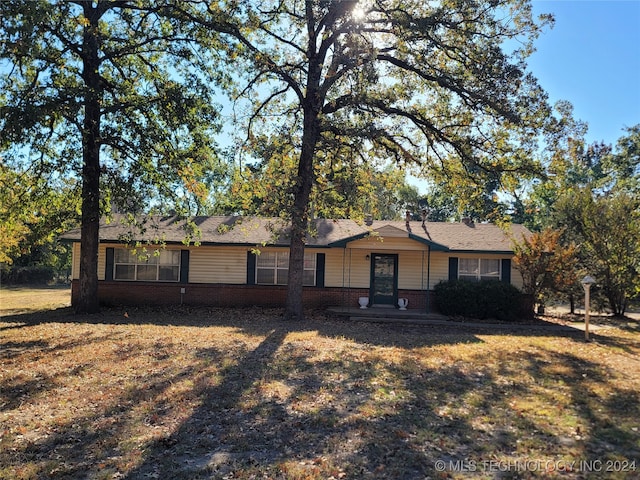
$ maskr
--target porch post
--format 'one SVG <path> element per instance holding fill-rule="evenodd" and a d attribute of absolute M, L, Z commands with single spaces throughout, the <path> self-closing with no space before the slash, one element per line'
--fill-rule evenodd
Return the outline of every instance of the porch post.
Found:
<path fill-rule="evenodd" d="M 427 265 L 427 280 L 426 301 L 426 313 L 431 313 L 430 298 L 430 264 L 431 248 L 432 247 L 428 246 Z"/>
<path fill-rule="evenodd" d="M 342 295 L 343 308 L 347 308 L 349 293 L 346 288 L 345 281 L 345 275 L 346 255 L 347 249 L 346 244 L 343 249 L 342 273 L 342 285 L 341 289 Z"/>

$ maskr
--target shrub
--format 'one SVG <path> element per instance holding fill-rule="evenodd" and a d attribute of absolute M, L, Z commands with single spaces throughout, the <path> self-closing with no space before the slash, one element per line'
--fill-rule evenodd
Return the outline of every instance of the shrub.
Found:
<path fill-rule="evenodd" d="M 12 284 L 47 284 L 53 280 L 55 273 L 54 269 L 49 266 L 36 266 L 16 267 L 14 266 L 10 268 L 2 271 L 2 282 Z"/>
<path fill-rule="evenodd" d="M 463 280 L 442 281 L 434 287 L 436 303 L 440 312 L 446 315 L 470 317 L 480 319 L 494 318 L 500 320 L 516 320 L 522 311 L 522 296 L 519 290 L 513 285 L 498 281 L 490 281 L 472 282 Z"/>

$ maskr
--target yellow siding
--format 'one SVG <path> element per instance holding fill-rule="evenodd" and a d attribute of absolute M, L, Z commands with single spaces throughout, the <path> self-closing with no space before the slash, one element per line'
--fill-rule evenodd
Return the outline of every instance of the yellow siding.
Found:
<path fill-rule="evenodd" d="M 77 280 L 80 276 L 80 256 L 81 250 L 79 242 L 74 242 L 72 246 L 72 279 Z M 98 248 L 98 280 L 105 280 L 106 247 L 121 246 L 119 245 L 112 245 L 100 244 Z"/>
<path fill-rule="evenodd" d="M 349 274 L 345 276 L 346 285 L 344 286 L 355 288 L 368 288 L 370 283 L 370 260 L 365 259 L 369 252 L 356 249 L 348 249 L 346 255 L 346 263 L 350 270 Z"/>
<path fill-rule="evenodd" d="M 348 266 L 343 263 L 345 249 L 328 249 L 324 250 L 325 256 L 325 286 L 330 287 L 339 287 L 343 286 L 343 279 L 348 278 Z M 344 266 L 344 272 L 343 269 L 343 264 Z"/>
<path fill-rule="evenodd" d="M 189 274 L 189 283 L 214 283 L 245 284 L 247 272 L 247 248 L 237 247 L 190 247 Z"/>
<path fill-rule="evenodd" d="M 431 288 L 439 282 L 448 280 L 449 274 L 449 257 L 466 258 L 490 258 L 511 259 L 512 257 L 508 255 L 495 255 L 484 253 L 477 254 L 451 253 L 432 252 L 431 257 L 431 267 L 430 276 L 431 280 L 430 285 Z M 522 278 L 520 274 L 513 266 L 513 262 L 512 261 L 511 276 L 511 284 L 520 289 L 522 288 Z"/>
<path fill-rule="evenodd" d="M 450 255 L 460 258 L 511 258 L 507 255 L 474 254 L 431 252 L 430 259 L 432 263 L 428 272 L 427 267 L 429 256 L 426 245 L 407 238 L 386 237 L 381 239 L 373 238 L 362 239 L 350 243 L 348 248 L 315 249 L 306 250 L 325 254 L 325 287 L 369 288 L 371 262 L 365 257 L 376 252 L 398 253 L 398 288 L 403 289 L 433 289 L 434 285 L 443 280 L 448 280 Z M 246 284 L 247 247 L 221 246 L 216 247 L 190 246 L 189 281 L 193 283 L 217 283 Z M 106 247 L 122 248 L 121 244 L 100 244 L 98 259 L 98 279 L 105 280 Z M 72 279 L 79 279 L 80 267 L 80 242 L 75 242 L 72 247 Z M 511 283 L 518 288 L 522 288 L 522 278 L 519 271 L 511 266 Z M 264 248 L 263 251 L 276 250 L 283 251 L 283 248 Z M 180 250 L 186 247 L 170 246 L 166 248 Z"/>
<path fill-rule="evenodd" d="M 80 253 L 81 251 L 79 242 L 74 242 L 72 248 L 72 279 L 76 280 L 80 278 Z M 101 243 L 98 248 L 98 280 L 105 280 L 105 273 L 106 251 L 107 245 Z"/>
<path fill-rule="evenodd" d="M 80 276 L 80 243 L 75 241 L 72 245 L 72 279 L 77 280 Z"/>
<path fill-rule="evenodd" d="M 401 251 L 417 251 L 427 251 L 427 245 L 406 237 L 406 232 L 405 237 L 373 236 L 354 241 L 348 244 L 349 249 L 364 249 L 377 252 L 380 251 L 387 251 L 391 250 L 396 252 Z"/>
<path fill-rule="evenodd" d="M 345 286 L 355 288 L 366 288 L 370 287 L 371 259 L 367 260 L 365 256 L 377 253 L 398 253 L 398 287 L 402 289 L 420 289 L 426 286 L 426 274 L 422 270 L 424 254 L 424 264 L 426 269 L 427 246 L 414 240 L 407 238 L 405 232 L 403 237 L 394 237 L 389 235 L 394 233 L 391 229 L 386 235 L 369 237 L 351 242 L 346 250 L 345 271 Z"/>
<path fill-rule="evenodd" d="M 431 260 L 431 264 L 429 274 L 429 288 L 433 290 L 433 286 L 443 280 L 448 280 L 448 269 L 449 255 L 444 253 L 438 252 L 432 252 L 430 260 Z"/>
<path fill-rule="evenodd" d="M 398 259 L 398 288 L 403 289 L 426 289 L 426 278 L 427 252 L 413 251 L 400 251 Z"/>
<path fill-rule="evenodd" d="M 106 251 L 107 245 L 101 243 L 98 248 L 98 280 L 105 280 L 106 256 Z"/>
<path fill-rule="evenodd" d="M 123 244 L 103 244 L 101 243 L 98 248 L 98 280 L 105 280 L 106 256 L 106 248 L 124 248 Z M 73 243 L 72 258 L 72 279 L 79 279 L 80 273 L 80 242 Z M 183 248 L 175 248 L 167 247 L 168 250 L 172 249 L 175 250 L 180 250 Z"/>

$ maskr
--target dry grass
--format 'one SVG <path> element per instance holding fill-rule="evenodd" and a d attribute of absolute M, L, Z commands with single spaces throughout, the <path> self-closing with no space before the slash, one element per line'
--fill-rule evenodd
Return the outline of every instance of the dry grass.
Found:
<path fill-rule="evenodd" d="M 51 310 L 70 306 L 70 287 L 63 285 L 55 285 L 57 286 L 8 287 L 3 287 L 0 291 L 0 314 L 5 315 L 25 313 L 47 310 Z"/>
<path fill-rule="evenodd" d="M 56 478 L 289 479 L 392 478 L 639 478 L 640 468 L 640 342 L 637 323 L 620 328 L 608 325 L 594 332 L 594 342 L 584 343 L 582 336 L 539 331 L 505 331 L 343 322 L 312 311 L 305 323 L 294 324 L 279 320 L 280 311 L 259 309 L 128 309 L 110 309 L 97 316 L 78 316 L 66 308 L 25 314 L 6 314 L 0 321 L 0 479 Z"/>

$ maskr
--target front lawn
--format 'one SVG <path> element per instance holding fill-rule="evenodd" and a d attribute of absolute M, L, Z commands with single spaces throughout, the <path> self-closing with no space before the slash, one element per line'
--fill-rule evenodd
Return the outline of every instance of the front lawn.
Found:
<path fill-rule="evenodd" d="M 68 308 L 25 314 L 6 314 L 0 321 L 0 478 L 20 479 L 35 478 L 286 479 L 557 478 L 638 478 L 640 474 L 640 334 L 636 323 L 622 328 L 607 326 L 592 333 L 593 342 L 585 344 L 582 334 L 519 330 L 515 332 L 454 327 L 348 323 L 311 311 L 305 324 L 280 321 L 280 311 L 259 309 L 110 309 L 97 316 L 76 316 Z"/>

